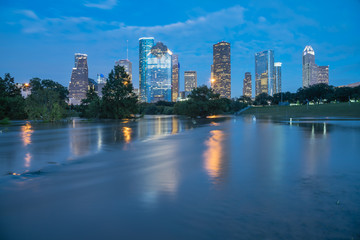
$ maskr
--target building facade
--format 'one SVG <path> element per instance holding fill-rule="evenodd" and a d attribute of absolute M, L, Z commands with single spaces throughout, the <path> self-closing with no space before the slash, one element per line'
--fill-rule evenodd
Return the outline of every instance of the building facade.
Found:
<path fill-rule="evenodd" d="M 195 71 L 185 71 L 184 74 L 184 86 L 185 92 L 190 93 L 193 89 L 197 87 L 197 72 Z"/>
<path fill-rule="evenodd" d="M 211 87 L 214 91 L 216 93 L 220 94 L 220 97 L 231 98 L 231 58 L 230 43 L 223 41 L 213 45 L 213 56 L 212 73 L 213 77 L 211 79 Z"/>
<path fill-rule="evenodd" d="M 259 52 L 255 54 L 255 95 L 257 96 L 262 93 L 266 93 L 271 96 L 272 96 L 275 90 L 276 86 L 274 79 L 274 54 L 273 50 L 264 50 L 266 51 Z"/>
<path fill-rule="evenodd" d="M 250 72 L 246 72 L 245 75 L 245 77 L 243 81 L 243 96 L 250 97 L 251 99 L 252 95 L 252 83 L 251 74 Z"/>
<path fill-rule="evenodd" d="M 317 75 L 318 73 L 317 77 L 317 81 L 318 85 L 320 83 L 329 84 L 329 66 L 318 66 Z"/>
<path fill-rule="evenodd" d="M 283 92 L 282 91 L 281 86 L 282 88 L 282 77 L 281 73 L 282 63 L 280 62 L 275 62 L 274 65 L 274 69 L 275 85 L 275 90 L 274 94 L 279 93 Z"/>
<path fill-rule="evenodd" d="M 303 74 L 302 78 L 303 82 L 303 87 L 308 87 L 317 83 L 317 66 L 315 63 L 315 53 L 312 47 L 307 45 L 303 51 L 303 64 L 302 68 Z"/>
<path fill-rule="evenodd" d="M 132 82 L 132 63 L 127 59 L 121 59 L 123 60 L 119 60 L 115 62 L 115 66 L 123 66 L 125 70 L 125 72 L 129 75 L 130 81 L 131 84 Z"/>
<path fill-rule="evenodd" d="M 178 59 L 178 55 L 173 54 L 172 57 L 172 82 L 171 86 L 172 98 L 172 102 L 176 102 L 179 96 L 179 88 L 180 70 L 180 65 Z"/>
<path fill-rule="evenodd" d="M 69 103 L 75 105 L 79 105 L 81 102 L 81 100 L 86 98 L 86 94 L 88 90 L 89 86 L 88 75 L 87 54 L 76 53 L 75 56 L 75 66 L 72 70 L 71 79 L 69 86 Z"/>
<path fill-rule="evenodd" d="M 146 79 L 145 77 L 146 87 L 145 91 L 146 93 L 145 98 L 145 102 L 156 102 L 161 100 L 171 102 L 172 98 L 171 90 L 172 76 L 172 52 L 167 48 L 168 47 L 159 41 L 155 46 L 152 47 L 150 52 L 147 57 L 146 61 Z"/>
<path fill-rule="evenodd" d="M 150 37 L 139 38 L 139 95 L 140 101 L 145 102 L 146 102 L 147 98 L 146 97 L 147 95 L 146 90 L 147 82 L 146 84 L 147 68 L 147 59 L 152 47 L 154 46 L 154 38 Z"/>

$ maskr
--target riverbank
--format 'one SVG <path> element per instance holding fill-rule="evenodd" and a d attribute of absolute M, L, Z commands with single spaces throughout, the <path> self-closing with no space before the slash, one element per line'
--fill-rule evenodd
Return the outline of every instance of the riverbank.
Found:
<path fill-rule="evenodd" d="M 276 118 L 283 118 L 306 117 L 343 117 L 360 118 L 360 103 L 337 103 L 335 104 L 325 104 L 315 105 L 283 106 L 254 106 L 244 111 L 239 115 L 253 115 L 259 118 L 269 118 L 267 117 Z"/>

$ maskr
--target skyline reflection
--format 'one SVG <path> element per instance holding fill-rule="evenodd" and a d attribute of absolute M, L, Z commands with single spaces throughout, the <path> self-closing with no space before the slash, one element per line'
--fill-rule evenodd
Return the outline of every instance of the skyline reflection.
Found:
<path fill-rule="evenodd" d="M 223 168 L 225 157 L 224 143 L 225 137 L 224 132 L 221 130 L 213 130 L 211 131 L 210 132 L 211 136 L 209 138 L 204 144 L 208 147 L 207 148 L 203 155 L 204 159 L 204 167 L 206 171 L 209 176 L 213 181 L 214 184 L 218 183 L 219 179 L 220 178 L 222 174 L 224 169 Z"/>

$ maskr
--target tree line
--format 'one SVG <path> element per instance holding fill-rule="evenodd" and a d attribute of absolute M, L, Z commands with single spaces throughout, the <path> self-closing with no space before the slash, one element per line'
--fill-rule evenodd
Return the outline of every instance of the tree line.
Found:
<path fill-rule="evenodd" d="M 22 97 L 20 89 L 15 85 L 14 78 L 9 74 L 5 74 L 4 78 L 0 77 L 0 119 L 27 119 L 47 121 L 56 121 L 67 117 L 76 116 L 87 118 L 100 118 L 117 119 L 133 117 L 137 114 L 143 115 L 148 114 L 170 114 L 185 115 L 191 117 L 205 117 L 210 115 L 235 113 L 249 105 L 276 105 L 286 103 L 291 103 L 306 104 L 310 102 L 316 103 L 345 102 L 351 100 L 360 100 L 360 86 L 355 88 L 330 86 L 326 84 L 319 84 L 304 88 L 299 88 L 296 93 L 287 92 L 275 94 L 273 96 L 263 93 L 257 96 L 254 101 L 248 97 L 233 98 L 233 99 L 222 98 L 211 89 L 204 85 L 193 89 L 189 95 L 187 100 L 174 103 L 170 102 L 160 101 L 156 103 L 140 103 L 137 96 L 133 91 L 133 87 L 129 77 L 122 66 L 116 66 L 110 72 L 106 83 L 102 90 L 103 97 L 101 99 L 92 87 L 91 87 L 79 106 L 68 105 L 68 92 L 67 88 L 56 82 L 46 79 L 42 80 L 38 78 L 34 78 L 30 80 L 31 93 L 26 99 Z"/>

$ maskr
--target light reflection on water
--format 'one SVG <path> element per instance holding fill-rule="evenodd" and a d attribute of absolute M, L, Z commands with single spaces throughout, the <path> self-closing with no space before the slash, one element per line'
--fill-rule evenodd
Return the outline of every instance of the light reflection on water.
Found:
<path fill-rule="evenodd" d="M 219 130 L 211 130 L 210 135 L 209 139 L 204 143 L 207 147 L 207 149 L 204 153 L 204 157 L 205 161 L 204 163 L 204 167 L 211 178 L 216 182 L 220 175 L 222 170 L 223 152 L 224 136 L 225 138 L 223 131 Z"/>

